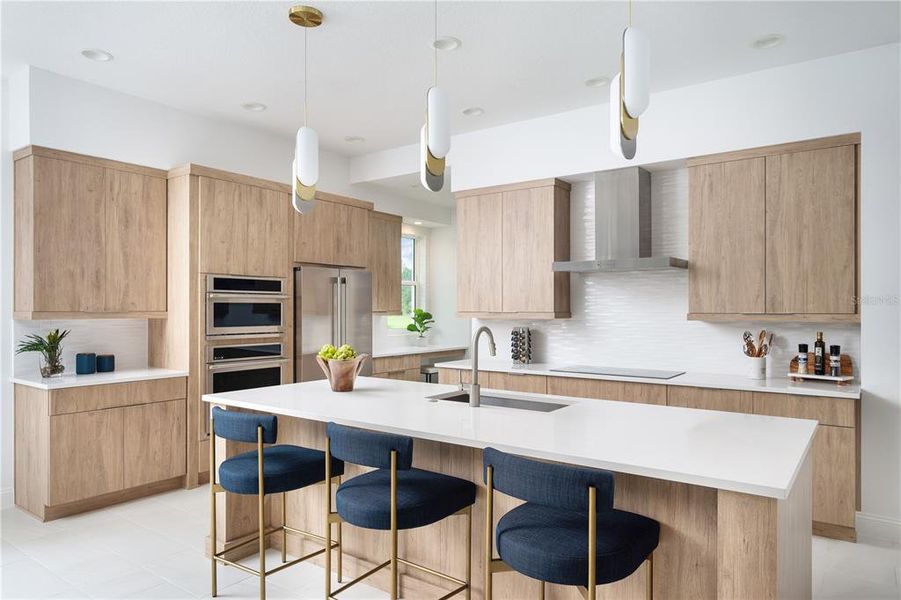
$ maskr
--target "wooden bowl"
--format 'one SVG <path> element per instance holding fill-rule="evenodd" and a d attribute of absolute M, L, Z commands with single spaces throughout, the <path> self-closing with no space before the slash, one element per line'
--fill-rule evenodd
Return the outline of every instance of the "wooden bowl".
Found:
<path fill-rule="evenodd" d="M 366 360 L 370 358 L 368 354 L 361 354 L 351 360 L 327 360 L 317 356 L 316 358 L 317 362 L 329 381 L 332 391 L 339 392 L 353 391 L 356 378 L 361 370 Z"/>

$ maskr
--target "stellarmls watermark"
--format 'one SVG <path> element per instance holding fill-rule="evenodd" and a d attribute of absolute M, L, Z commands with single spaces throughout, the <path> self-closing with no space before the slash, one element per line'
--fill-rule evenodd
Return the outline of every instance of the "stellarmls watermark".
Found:
<path fill-rule="evenodd" d="M 855 305 L 880 306 L 898 306 L 901 302 L 901 295 L 897 294 L 884 294 L 880 295 L 873 295 L 851 296 Z"/>

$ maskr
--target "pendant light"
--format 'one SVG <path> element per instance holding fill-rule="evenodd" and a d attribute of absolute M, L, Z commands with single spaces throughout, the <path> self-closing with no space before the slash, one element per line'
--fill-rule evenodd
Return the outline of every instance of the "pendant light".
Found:
<path fill-rule="evenodd" d="M 323 18 L 322 12 L 312 6 L 296 5 L 289 10 L 289 18 L 291 22 L 304 28 L 304 125 L 298 129 L 295 142 L 295 154 L 292 166 L 292 204 L 295 210 L 302 214 L 310 212 L 315 205 L 314 201 L 319 175 L 319 143 L 317 131 L 307 125 L 308 102 L 307 97 L 308 80 L 307 67 L 307 33 L 308 29 L 317 27 L 322 24 Z"/>
<path fill-rule="evenodd" d="M 446 157 L 450 150 L 449 101 L 443 90 L 438 87 L 438 35 L 438 4 L 435 0 L 434 5 L 433 72 L 433 86 L 428 89 L 426 101 L 426 122 L 420 132 L 420 173 L 422 185 L 428 190 L 434 192 L 440 191 L 443 187 L 446 164 Z"/>
<path fill-rule="evenodd" d="M 632 26 L 632 1 L 628 0 L 628 27 L 623 31 L 620 61 L 620 71 L 614 78 L 610 86 L 610 138 L 611 148 L 615 154 L 627 159 L 633 159 L 637 148 L 637 139 L 640 115 L 645 112 L 649 104 L 649 76 L 650 54 L 648 38 L 639 30 Z"/>

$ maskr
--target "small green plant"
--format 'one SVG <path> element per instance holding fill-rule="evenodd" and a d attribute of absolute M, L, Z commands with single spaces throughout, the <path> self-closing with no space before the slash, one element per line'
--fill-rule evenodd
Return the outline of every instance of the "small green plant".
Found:
<path fill-rule="evenodd" d="M 418 334 L 421 339 L 429 329 L 431 329 L 430 325 L 434 323 L 433 316 L 432 314 L 421 309 L 415 308 L 412 317 L 413 323 L 410 323 L 407 327 L 407 331 L 419 333 Z"/>
<path fill-rule="evenodd" d="M 64 370 L 62 363 L 62 342 L 70 332 L 69 330 L 61 331 L 57 329 L 48 332 L 47 336 L 43 337 L 36 334 L 29 334 L 17 345 L 16 354 L 31 352 L 39 352 L 43 358 L 43 364 L 40 369 L 42 376 L 46 378 L 61 374 Z"/>

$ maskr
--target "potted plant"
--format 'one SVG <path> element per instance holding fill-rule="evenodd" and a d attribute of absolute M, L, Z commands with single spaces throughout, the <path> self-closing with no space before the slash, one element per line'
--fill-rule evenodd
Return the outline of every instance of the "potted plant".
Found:
<path fill-rule="evenodd" d="M 71 332 L 67 330 L 61 331 L 56 329 L 48 332 L 46 338 L 35 334 L 29 334 L 19 344 L 16 350 L 16 355 L 28 352 L 39 352 L 42 357 L 40 371 L 43 378 L 60 377 L 65 369 L 62 363 L 62 340 Z"/>
<path fill-rule="evenodd" d="M 338 392 L 353 391 L 355 380 L 369 356 L 365 354 L 358 355 L 352 347 L 346 344 L 338 348 L 330 344 L 326 344 L 320 350 L 316 358 L 317 362 L 329 381 L 332 391 Z"/>
<path fill-rule="evenodd" d="M 407 326 L 407 330 L 411 332 L 418 333 L 417 340 L 420 342 L 424 342 L 426 333 L 434 322 L 432 314 L 417 307 L 413 312 L 412 319 L 414 321 Z"/>

